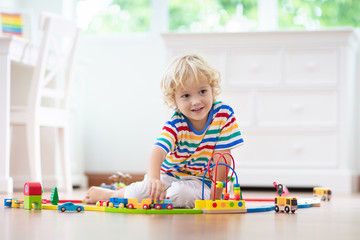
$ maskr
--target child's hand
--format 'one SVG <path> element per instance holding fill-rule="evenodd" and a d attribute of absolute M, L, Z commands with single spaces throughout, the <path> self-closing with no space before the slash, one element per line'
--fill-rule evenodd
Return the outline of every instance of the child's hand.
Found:
<path fill-rule="evenodd" d="M 166 196 L 165 185 L 160 179 L 153 178 L 149 178 L 148 181 L 149 194 L 150 198 L 155 200 L 156 201 L 163 200 L 165 197 Z"/>

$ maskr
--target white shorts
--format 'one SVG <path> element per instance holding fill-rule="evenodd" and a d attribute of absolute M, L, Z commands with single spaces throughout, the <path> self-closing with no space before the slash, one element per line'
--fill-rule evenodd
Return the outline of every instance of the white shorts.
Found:
<path fill-rule="evenodd" d="M 180 180 L 165 174 L 160 174 L 160 178 L 164 183 L 166 189 L 168 186 L 166 197 L 169 197 L 172 201 L 174 207 L 181 208 L 194 208 L 195 204 L 195 200 L 202 200 L 202 182 L 197 179 L 182 179 Z M 147 175 L 145 175 L 144 180 L 140 182 L 133 183 L 126 187 L 124 194 L 124 198 L 135 198 L 140 201 L 146 198 L 150 198 L 149 193 L 147 181 Z M 210 199 L 210 189 L 205 183 L 204 188 L 204 199 Z"/>

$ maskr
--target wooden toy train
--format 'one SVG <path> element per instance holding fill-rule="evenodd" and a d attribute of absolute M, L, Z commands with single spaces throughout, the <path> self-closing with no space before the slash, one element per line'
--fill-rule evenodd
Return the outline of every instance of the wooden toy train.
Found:
<path fill-rule="evenodd" d="M 104 207 L 115 208 L 125 209 L 123 208 L 132 209 L 149 209 L 153 208 L 157 210 L 164 209 L 170 210 L 173 209 L 173 204 L 171 199 L 165 199 L 154 202 L 152 199 L 144 199 L 140 202 L 139 203 L 137 199 L 127 198 L 120 198 L 112 197 L 114 198 L 109 198 L 109 201 L 97 201 L 96 206 L 100 207 L 100 206 Z"/>

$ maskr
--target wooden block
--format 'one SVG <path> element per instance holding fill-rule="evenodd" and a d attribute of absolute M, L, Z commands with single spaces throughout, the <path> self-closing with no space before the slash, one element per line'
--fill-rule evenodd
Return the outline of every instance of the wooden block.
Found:
<path fill-rule="evenodd" d="M 84 206 L 84 210 L 87 211 L 94 211 L 105 212 L 105 208 L 104 207 L 90 206 Z"/>
<path fill-rule="evenodd" d="M 42 208 L 42 209 L 53 210 L 57 210 L 58 208 L 58 206 L 56 205 L 44 205 L 43 203 Z"/>

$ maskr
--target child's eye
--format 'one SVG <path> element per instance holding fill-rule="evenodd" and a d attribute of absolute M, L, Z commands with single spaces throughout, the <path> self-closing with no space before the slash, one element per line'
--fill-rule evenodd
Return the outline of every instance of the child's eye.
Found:
<path fill-rule="evenodd" d="M 202 90 L 201 89 L 200 94 L 204 94 L 208 91 L 206 90 Z"/>
<path fill-rule="evenodd" d="M 187 94 L 185 94 L 180 97 L 182 98 L 187 98 L 191 95 Z"/>

